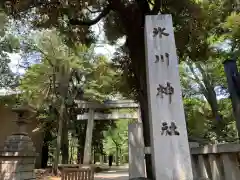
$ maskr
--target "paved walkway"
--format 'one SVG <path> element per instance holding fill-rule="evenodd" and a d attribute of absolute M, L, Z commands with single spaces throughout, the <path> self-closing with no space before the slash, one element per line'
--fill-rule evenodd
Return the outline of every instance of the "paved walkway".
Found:
<path fill-rule="evenodd" d="M 128 169 L 111 169 L 113 170 L 104 171 L 106 172 L 97 173 L 95 174 L 95 178 L 93 179 L 98 180 L 111 180 L 109 179 L 114 180 L 126 180 L 130 179 L 128 177 Z"/>
<path fill-rule="evenodd" d="M 95 177 L 94 180 L 127 180 L 129 179 L 128 172 L 128 168 L 122 167 L 124 168 L 119 167 L 121 168 L 114 168 L 114 166 L 111 170 L 105 171 L 98 173 L 97 173 L 93 176 Z M 49 177 L 41 180 L 61 180 L 61 178 L 57 177 L 53 178 L 55 177 Z"/>

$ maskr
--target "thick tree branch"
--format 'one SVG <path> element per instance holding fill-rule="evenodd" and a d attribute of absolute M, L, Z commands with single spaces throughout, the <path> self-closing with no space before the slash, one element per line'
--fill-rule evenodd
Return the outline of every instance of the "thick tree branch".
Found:
<path fill-rule="evenodd" d="M 162 0 L 155 0 L 154 6 L 151 12 L 153 13 L 151 14 L 158 14 L 161 8 L 161 6 Z"/>
<path fill-rule="evenodd" d="M 111 8 L 110 3 L 108 6 L 104 8 L 102 12 L 95 18 L 91 20 L 84 20 L 74 19 L 70 19 L 70 21 L 69 21 L 71 25 L 80 25 L 91 26 L 97 23 L 103 18 L 108 15 L 111 10 Z"/>

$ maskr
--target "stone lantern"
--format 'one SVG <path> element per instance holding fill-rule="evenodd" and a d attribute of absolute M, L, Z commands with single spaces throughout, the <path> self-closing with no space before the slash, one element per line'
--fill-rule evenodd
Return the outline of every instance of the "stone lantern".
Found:
<path fill-rule="evenodd" d="M 27 115 L 29 112 L 29 108 L 23 107 L 19 107 L 21 108 L 14 108 L 13 111 L 17 113 L 17 118 L 16 123 L 18 127 L 17 132 L 14 132 L 12 135 L 8 136 L 4 144 L 4 148 L 2 152 L 1 151 L 0 159 L 2 167 L 1 168 L 1 174 L 0 179 L 7 180 L 16 180 L 35 179 L 34 169 L 35 165 L 36 152 L 31 139 L 28 135 L 27 130 L 27 123 L 28 123 L 26 119 Z"/>

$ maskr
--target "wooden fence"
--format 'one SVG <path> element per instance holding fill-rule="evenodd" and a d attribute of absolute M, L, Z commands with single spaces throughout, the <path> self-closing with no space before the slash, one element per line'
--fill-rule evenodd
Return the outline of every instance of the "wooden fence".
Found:
<path fill-rule="evenodd" d="M 79 167 L 81 168 L 63 168 L 62 173 L 62 178 L 60 179 L 65 180 L 93 180 L 94 178 L 94 172 L 93 168 L 85 168 Z"/>

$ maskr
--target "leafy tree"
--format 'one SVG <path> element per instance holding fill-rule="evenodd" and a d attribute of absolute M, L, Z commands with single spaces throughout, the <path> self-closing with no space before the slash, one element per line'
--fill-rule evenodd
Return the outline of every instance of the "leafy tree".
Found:
<path fill-rule="evenodd" d="M 16 87 L 17 83 L 17 75 L 14 73 L 12 71 L 9 66 L 9 64 L 11 61 L 9 57 L 8 53 L 16 52 L 17 51 L 19 46 L 19 42 L 17 38 L 10 34 L 5 32 L 7 28 L 8 20 L 5 13 L 4 13 L 2 9 L 0 9 L 0 88 L 3 89 L 10 90 L 8 89 L 13 89 Z"/>
<path fill-rule="evenodd" d="M 211 53 L 209 37 L 213 38 L 226 32 L 221 25 L 221 22 L 225 21 L 229 14 L 237 9 L 237 0 L 220 0 L 198 1 L 186 0 L 180 1 L 140 0 L 117 0 L 91 1 L 87 0 L 81 1 L 54 1 L 56 0 L 44 1 L 22 0 L 20 1 L 1 1 L 5 7 L 6 11 L 18 18 L 29 18 L 29 13 L 33 14 L 32 19 L 36 27 L 57 27 L 62 33 L 66 35 L 66 41 L 71 44 L 77 41 L 84 43 L 92 42 L 92 35 L 89 27 L 97 23 L 101 20 L 104 22 L 104 30 L 107 38 L 110 43 L 115 43 L 121 37 L 126 36 L 126 42 L 119 52 L 115 57 L 116 63 L 123 73 L 124 81 L 128 83 L 128 89 L 121 88 L 125 93 L 127 89 L 129 94 L 137 99 L 141 105 L 144 127 L 144 138 L 146 146 L 150 146 L 149 127 L 148 120 L 145 66 L 144 41 L 144 28 L 145 15 L 152 15 L 160 13 L 158 12 L 172 14 L 175 28 L 175 34 L 178 51 L 180 58 L 184 60 L 188 57 L 192 61 L 204 61 L 209 59 L 207 56 Z M 151 164 L 149 156 L 147 156 L 147 164 Z M 151 177 L 150 171 L 148 171 L 148 177 Z"/>
<path fill-rule="evenodd" d="M 13 73 L 9 66 L 10 61 L 9 57 L 6 53 L 2 52 L 1 54 L 0 52 L 0 64 L 1 62 L 0 69 L 0 86 L 1 90 L 2 88 L 6 90 L 13 89 L 16 87 L 17 80 L 17 76 Z"/>
<path fill-rule="evenodd" d="M 205 139 L 205 135 L 209 132 L 210 129 L 208 125 L 209 123 L 208 115 L 210 111 L 209 110 L 209 106 L 207 106 L 205 101 L 198 98 L 192 98 L 194 97 L 190 98 L 184 98 L 184 107 L 187 124 L 188 132 L 189 137 L 194 139 L 195 138 L 196 138 L 207 141 L 207 139 Z"/>
<path fill-rule="evenodd" d="M 111 99 L 111 96 L 115 94 L 116 92 L 116 85 L 115 81 L 117 77 L 118 77 L 120 73 L 116 72 L 116 70 L 115 70 L 104 56 L 97 56 L 92 64 L 91 69 L 91 73 L 89 73 L 86 77 L 86 82 L 84 87 L 84 97 L 91 101 L 95 101 L 102 102 L 106 100 L 107 99 Z"/>
<path fill-rule="evenodd" d="M 220 121 L 221 119 L 219 112 L 218 102 L 217 99 L 217 95 L 223 95 L 222 96 L 226 95 L 226 88 L 225 90 L 226 85 L 225 81 L 226 81 L 222 63 L 219 59 L 220 63 L 215 63 L 218 60 L 214 59 L 214 63 L 212 60 L 205 61 L 205 63 L 198 62 L 194 63 L 190 61 L 185 61 L 182 65 L 180 73 L 181 71 L 181 77 L 182 75 L 181 81 L 183 85 L 183 93 L 185 97 L 200 96 L 204 97 L 207 101 L 211 108 L 212 112 L 213 119 Z M 218 94 L 216 92 L 216 87 L 218 90 Z"/>
<path fill-rule="evenodd" d="M 34 12 L 42 18 L 33 18 L 35 24 L 39 27 L 50 27 L 54 26 L 59 28 L 61 32 L 67 35 L 72 35 L 67 39 L 71 41 L 79 40 L 83 43 L 88 43 L 91 36 L 86 36 L 89 31 L 89 27 L 97 23 L 102 19 L 104 22 L 104 27 L 106 36 L 111 43 L 115 43 L 118 38 L 121 37 L 126 36 L 126 44 L 124 45 L 128 51 L 123 54 L 122 58 L 125 63 L 120 67 L 126 72 L 127 81 L 131 89 L 134 89 L 136 93 L 136 99 L 140 102 L 142 112 L 144 127 L 145 146 L 150 146 L 149 126 L 148 121 L 146 79 L 145 69 L 144 38 L 144 28 L 145 15 L 151 15 L 158 14 L 161 9 L 161 13 L 169 13 L 173 15 L 174 20 L 174 24 L 176 28 L 176 36 L 178 49 L 181 54 L 193 57 L 202 55 L 207 53 L 207 44 L 204 40 L 202 34 L 204 26 L 202 26 L 203 18 L 200 6 L 195 1 L 189 0 L 185 0 L 180 2 L 176 1 L 162 1 L 156 0 L 152 1 L 144 0 L 133 0 L 135 1 L 123 0 L 87 1 L 56 1 L 52 0 L 48 1 L 3 1 L 5 4 L 5 9 L 16 17 L 19 15 L 24 18 L 24 13 L 29 12 L 33 13 L 32 8 L 35 8 Z M 147 164 L 149 164 L 150 157 L 147 157 Z M 150 171 L 148 171 L 149 178 L 151 175 Z"/>
<path fill-rule="evenodd" d="M 115 125 L 115 127 L 113 126 L 109 127 L 109 129 L 108 130 L 104 132 L 105 139 L 104 140 L 104 149 L 107 153 L 108 154 L 115 154 L 116 156 L 116 164 L 119 165 L 120 156 L 121 156 L 126 152 L 128 151 L 128 125 L 129 121 L 127 120 L 118 120 Z"/>
<path fill-rule="evenodd" d="M 33 103 L 38 107 L 45 106 L 50 109 L 50 113 L 54 113 L 56 118 L 58 119 L 57 142 L 56 152 L 54 164 L 54 172 L 56 173 L 60 151 L 60 147 L 62 147 L 63 155 L 63 162 L 66 163 L 68 162 L 68 123 L 70 118 L 68 112 L 68 107 L 74 103 L 74 99 L 82 95 L 80 91 L 82 80 L 82 74 L 87 73 L 87 68 L 84 69 L 83 64 L 87 62 L 85 56 L 76 56 L 74 52 L 66 46 L 64 44 L 59 37 L 51 32 L 45 32 L 45 35 L 40 38 L 35 40 L 36 42 L 35 49 L 40 52 L 43 57 L 42 63 L 34 65 L 28 70 L 22 82 L 21 86 L 29 100 Z M 81 47 L 77 49 L 79 53 L 85 53 L 86 51 L 84 47 Z"/>
<path fill-rule="evenodd" d="M 200 62 L 194 62 L 188 61 L 182 62 L 180 70 L 184 101 L 185 111 L 187 121 L 189 137 L 192 138 L 198 138 L 203 143 L 234 142 L 236 141 L 237 134 L 236 131 L 236 127 L 233 127 L 234 121 L 232 114 L 230 100 L 226 97 L 228 97 L 228 93 L 226 88 L 226 80 L 223 68 L 221 61 L 224 60 L 225 56 L 224 54 L 219 54 L 219 57 L 213 59 L 212 57 L 204 63 Z"/>
<path fill-rule="evenodd" d="M 26 73 L 21 81 L 21 88 L 24 92 L 24 97 L 43 113 L 43 117 L 49 113 L 54 115 L 46 119 L 49 121 L 43 121 L 43 128 L 50 129 L 45 126 L 56 128 L 55 135 L 58 133 L 56 153 L 55 158 L 59 157 L 60 144 L 62 148 L 63 163 L 68 163 L 68 129 L 71 128 L 75 129 L 79 140 L 80 147 L 83 149 L 85 138 L 86 122 L 76 122 L 76 114 L 81 113 L 77 107 L 75 100 L 82 100 L 82 99 L 101 102 L 112 94 L 114 86 L 114 77 L 116 76 L 116 72 L 110 68 L 109 64 L 105 58 L 101 56 L 95 56 L 90 49 L 83 46 L 75 46 L 74 48 L 70 48 L 65 45 L 60 36 L 56 31 L 43 31 L 42 33 L 38 33 L 33 44 L 28 45 L 29 50 L 40 53 L 41 60 L 40 63 L 30 66 Z M 104 122 L 99 124 L 100 130 L 94 133 L 100 133 L 107 123 Z M 56 172 L 57 158 L 55 161 L 55 170 Z M 100 136 L 96 141 L 98 141 L 104 136 Z M 55 119 L 58 119 L 58 126 L 56 123 Z M 48 124 L 52 122 L 51 126 Z"/>
<path fill-rule="evenodd" d="M 231 102 L 227 99 L 223 99 L 218 102 L 219 106 L 221 109 L 222 118 L 221 121 L 212 121 L 212 113 L 210 107 L 207 102 L 198 98 L 192 98 L 184 98 L 185 117 L 186 116 L 189 138 L 193 140 L 197 140 L 201 144 L 208 144 L 212 143 L 212 144 L 228 142 L 237 142 L 237 132 L 234 119 L 231 112 Z"/>

